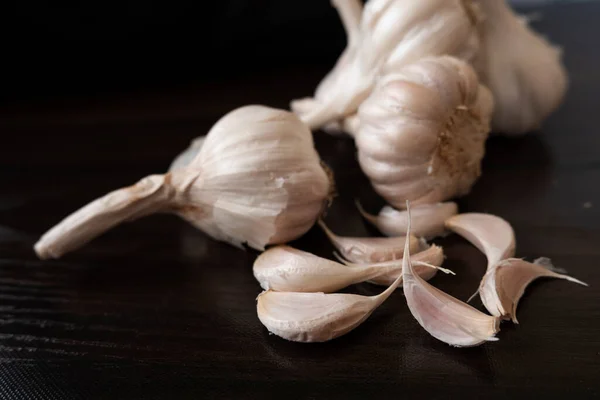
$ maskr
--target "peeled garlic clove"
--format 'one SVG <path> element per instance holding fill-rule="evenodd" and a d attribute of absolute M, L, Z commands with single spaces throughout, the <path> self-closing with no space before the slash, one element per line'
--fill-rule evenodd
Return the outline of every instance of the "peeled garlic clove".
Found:
<path fill-rule="evenodd" d="M 521 259 L 511 258 L 500 262 L 489 271 L 483 278 L 480 289 L 480 296 L 485 307 L 492 315 L 506 319 L 512 319 L 513 323 L 518 323 L 516 316 L 516 311 L 518 303 L 528 285 L 537 278 L 545 277 L 563 279 L 586 286 L 587 284 L 569 276 L 555 272 L 550 260 L 546 258 L 542 258 L 535 260 L 532 264 Z"/>
<path fill-rule="evenodd" d="M 360 10 L 360 0 L 334 1 L 348 31 L 348 44 L 334 68 L 323 80 L 316 90 L 314 104 L 298 112 L 301 117 L 313 130 L 333 122 L 339 121 L 355 113 L 361 103 L 368 97 L 380 76 L 387 74 L 424 57 L 448 54 L 469 60 L 474 58 L 479 46 L 478 34 L 470 0 L 424 0 L 416 1 L 394 0 L 371 0 L 366 3 L 359 24 L 356 23 L 357 10 Z M 296 112 L 297 108 L 292 102 L 292 107 Z"/>
<path fill-rule="evenodd" d="M 370 180 L 374 188 L 389 204 L 398 209 L 403 209 L 405 198 L 416 204 L 436 203 L 467 194 L 481 173 L 480 165 L 485 151 L 484 144 L 488 134 L 493 102 L 489 91 L 479 83 L 474 70 L 467 64 L 455 58 L 445 56 L 423 59 L 406 67 L 398 74 L 385 77 L 367 100 L 361 105 L 358 113 L 360 121 L 358 132 L 355 138 L 360 166 Z"/>
<path fill-rule="evenodd" d="M 514 231 L 509 223 L 503 219 L 495 215 L 479 213 L 463 213 L 452 217 L 446 221 L 445 226 L 450 230 L 458 234 L 463 237 L 485 254 L 488 262 L 488 270 L 490 269 L 500 261 L 514 256 L 516 247 Z"/>
<path fill-rule="evenodd" d="M 444 255 L 442 247 L 432 245 L 427 248 L 411 255 L 411 260 L 415 273 L 425 280 L 428 280 L 435 276 L 439 269 L 446 273 L 455 274 L 451 271 L 440 267 L 444 260 Z M 400 275 L 402 275 L 402 267 L 403 259 L 397 259 L 378 263 L 370 264 L 370 267 L 390 269 L 389 271 L 375 276 L 367 281 L 377 285 L 389 286 Z M 367 264 L 350 263 L 339 256 L 340 261 L 346 265 L 353 267 L 365 267 Z"/>
<path fill-rule="evenodd" d="M 410 256 L 410 249 L 407 244 L 405 252 L 408 256 L 403 258 L 402 272 L 403 280 L 403 287 L 408 306 L 412 314 L 422 327 L 437 339 L 453 346 L 462 347 L 479 345 L 485 342 L 499 340 L 494 336 L 499 330 L 499 319 L 485 314 L 457 299 L 432 286 L 416 274 L 413 268 Z M 410 234 L 410 209 L 407 202 L 409 217 L 407 235 Z"/>
<path fill-rule="evenodd" d="M 282 243 L 295 239 L 308 231 L 322 212 L 330 197 L 331 185 L 330 178 L 322 166 L 314 146 L 311 132 L 294 114 L 286 111 L 255 105 L 236 109 L 220 119 L 211 129 L 196 157 L 185 168 L 177 168 L 166 174 L 151 176 L 128 188 L 121 189 L 95 201 L 71 215 L 41 237 L 35 248 L 40 258 L 58 257 L 77 248 L 119 223 L 157 212 L 169 212 L 177 214 L 214 238 L 241 247 L 244 242 L 253 248 L 263 250 L 265 245 Z"/>
<path fill-rule="evenodd" d="M 330 293 L 356 283 L 360 283 L 393 270 L 400 271 L 394 266 L 361 266 L 349 267 L 288 246 L 277 246 L 267 250 L 256 259 L 253 266 L 254 275 L 263 289 L 286 292 L 321 292 Z M 400 274 L 396 273 L 395 279 Z"/>
<path fill-rule="evenodd" d="M 383 238 L 375 237 L 343 237 L 335 235 L 326 225 L 322 220 L 319 220 L 319 224 L 330 240 L 339 252 L 345 259 L 355 263 L 366 264 L 376 263 L 384 261 L 399 259 L 403 257 L 405 241 L 409 243 L 410 248 L 416 251 L 420 245 L 419 241 L 415 236 L 410 236 L 408 240 L 403 236 Z"/>
<path fill-rule="evenodd" d="M 425 204 L 416 206 L 411 209 L 412 215 L 413 234 L 418 237 L 422 237 L 428 240 L 440 236 L 444 236 L 447 232 L 444 225 L 445 221 L 452 216 L 458 214 L 458 207 L 456 203 L 452 202 L 445 203 Z M 389 206 L 384 206 L 380 211 L 378 215 L 373 215 L 365 212 L 360 203 L 356 203 L 359 211 L 364 218 L 376 227 L 386 236 L 398 236 L 403 234 L 406 230 L 408 222 L 408 215 L 406 210 L 401 211 Z"/>
<path fill-rule="evenodd" d="M 350 294 L 301 293 L 266 291 L 260 294 L 257 299 L 257 313 L 261 322 L 270 332 L 290 341 L 305 342 L 324 342 L 342 336 L 355 328 L 368 318 L 375 309 L 382 304 L 399 285 L 401 277 L 398 277 L 390 287 L 380 294 L 375 296 L 365 296 Z"/>
<path fill-rule="evenodd" d="M 567 73 L 561 61 L 561 50 L 551 44 L 543 37 L 529 28 L 526 21 L 516 15 L 505 0 L 476 0 L 484 18 L 480 26 L 481 50 L 475 63 L 482 81 L 493 93 L 496 105 L 492 122 L 493 131 L 509 134 L 521 134 L 538 128 L 541 124 L 560 104 L 567 89 L 568 83 Z"/>
<path fill-rule="evenodd" d="M 206 138 L 206 136 L 202 136 L 195 139 L 191 142 L 189 147 L 177 156 L 169 167 L 169 171 L 185 167 L 190 164 L 192 160 L 196 157 L 203 145 Z"/>

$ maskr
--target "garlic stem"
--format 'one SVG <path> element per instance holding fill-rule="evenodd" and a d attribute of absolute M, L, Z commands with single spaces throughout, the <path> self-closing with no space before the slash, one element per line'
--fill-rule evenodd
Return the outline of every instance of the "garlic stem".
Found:
<path fill-rule="evenodd" d="M 34 249 L 41 259 L 57 258 L 70 251 L 75 250 L 106 231 L 123 222 L 133 220 L 165 209 L 175 192 L 170 183 L 171 174 L 164 175 L 150 175 L 131 186 L 116 190 L 100 198 L 95 200 L 69 216 L 42 236 L 40 240 L 35 244 Z"/>

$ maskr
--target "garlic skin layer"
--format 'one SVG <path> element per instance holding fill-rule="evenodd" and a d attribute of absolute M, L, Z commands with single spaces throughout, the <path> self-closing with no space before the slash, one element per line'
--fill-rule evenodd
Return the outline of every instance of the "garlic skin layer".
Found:
<path fill-rule="evenodd" d="M 413 227 L 412 231 L 415 236 L 429 240 L 446 234 L 445 221 L 458 213 L 458 207 L 456 203 L 452 202 L 444 202 L 446 203 L 426 204 L 415 206 L 411 208 L 412 219 L 411 223 Z M 398 236 L 407 231 L 408 218 L 408 214 L 406 210 L 397 210 L 390 206 L 384 206 L 376 216 L 365 212 L 361 205 L 357 203 L 359 211 L 363 217 L 377 228 L 382 233 L 387 236 Z"/>
<path fill-rule="evenodd" d="M 262 251 L 266 245 L 282 243 L 295 239 L 308 231 L 322 212 L 330 196 L 331 182 L 321 163 L 313 144 L 311 131 L 292 113 L 263 106 L 253 105 L 239 108 L 222 117 L 211 129 L 197 155 L 186 167 L 175 169 L 164 175 L 152 175 L 129 187 L 112 192 L 96 200 L 69 216 L 41 237 L 34 249 L 40 258 L 57 258 L 77 248 L 120 223 L 158 212 L 175 213 L 214 238 L 240 247 L 244 244 Z"/>
<path fill-rule="evenodd" d="M 516 311 L 519 301 L 528 285 L 535 280 L 542 277 L 563 279 L 572 282 L 586 286 L 589 286 L 586 283 L 566 275 L 555 272 L 554 268 L 549 259 L 545 258 L 540 258 L 531 263 L 525 261 L 521 259 L 509 258 L 498 263 L 489 271 L 485 275 L 481 283 L 480 296 L 485 307 L 492 315 L 506 319 L 511 319 L 514 323 L 518 323 L 516 316 Z"/>
<path fill-rule="evenodd" d="M 493 93 L 496 105 L 491 126 L 495 132 L 510 134 L 521 134 L 539 128 L 542 122 L 560 105 L 568 86 L 568 77 L 561 60 L 561 50 L 551 44 L 544 38 L 528 27 L 525 19 L 515 14 L 505 0 L 475 0 L 483 20 L 478 26 L 481 43 L 479 54 L 474 62 L 481 80 Z"/>
<path fill-rule="evenodd" d="M 374 188 L 390 205 L 403 210 L 405 199 L 416 205 L 441 202 L 454 197 L 467 194 L 481 173 L 480 165 L 485 151 L 484 144 L 489 132 L 493 102 L 490 92 L 480 84 L 474 70 L 467 64 L 455 58 L 443 56 L 432 58 L 426 58 L 405 67 L 398 73 L 386 76 L 360 108 L 358 114 L 360 121 L 357 134 L 355 138 L 360 166 L 371 182 Z"/>
<path fill-rule="evenodd" d="M 340 14 L 348 35 L 348 43 L 346 48 L 332 70 L 317 87 L 312 105 L 307 98 L 292 102 L 291 107 L 313 130 L 337 122 L 355 113 L 359 106 L 369 95 L 375 85 L 378 78 L 428 56 L 453 55 L 466 60 L 474 59 L 479 46 L 478 34 L 471 0 L 368 0 L 361 15 L 361 0 L 334 0 L 334 4 Z"/>
<path fill-rule="evenodd" d="M 413 268 L 408 245 L 404 253 L 410 255 L 404 258 L 402 267 L 403 287 L 407 303 L 412 314 L 422 327 L 435 338 L 456 347 L 467 347 L 479 345 L 488 341 L 494 341 L 499 340 L 494 336 L 499 330 L 499 319 L 485 314 L 436 288 L 428 283 L 416 274 Z M 408 234 L 410 233 L 410 208 L 407 201 L 407 208 L 409 213 Z"/>

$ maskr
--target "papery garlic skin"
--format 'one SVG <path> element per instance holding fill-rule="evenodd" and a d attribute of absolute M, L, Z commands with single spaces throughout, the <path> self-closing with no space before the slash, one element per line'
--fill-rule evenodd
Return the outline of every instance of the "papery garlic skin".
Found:
<path fill-rule="evenodd" d="M 491 126 L 495 132 L 510 134 L 522 134 L 539 128 L 542 122 L 560 105 L 568 86 L 568 77 L 561 60 L 561 50 L 551 44 L 547 40 L 527 26 L 527 22 L 513 12 L 505 0 L 475 0 L 484 19 L 479 25 L 481 44 L 479 54 L 474 64 L 477 68 L 481 81 L 492 91 L 496 105 Z"/>
<path fill-rule="evenodd" d="M 451 202 L 444 203 L 426 204 L 416 206 L 411 209 L 412 218 L 413 234 L 418 237 L 422 237 L 427 240 L 446 235 L 447 231 L 444 224 L 447 219 L 459 213 L 457 203 Z M 408 221 L 408 214 L 406 210 L 399 210 L 387 205 L 383 207 L 377 215 L 373 215 L 365 212 L 361 205 L 357 203 L 359 211 L 363 217 L 377 228 L 382 233 L 387 236 L 398 236 L 406 232 Z"/>
<path fill-rule="evenodd" d="M 316 129 L 354 114 L 359 106 L 369 95 L 379 77 L 406 65 L 417 61 L 424 57 L 449 54 L 468 60 L 475 58 L 479 44 L 476 26 L 477 22 L 473 17 L 471 0 L 370 0 L 366 4 L 359 24 L 349 23 L 344 25 L 356 26 L 349 37 L 347 47 L 333 69 L 323 80 L 316 90 L 313 107 L 309 109 L 306 105 L 292 102 L 291 106 L 312 129 Z M 344 17 L 344 9 L 358 9 L 359 0 L 351 1 L 336 1 L 336 6 L 345 21 L 353 19 Z M 355 10 L 346 14 L 355 15 Z"/>
<path fill-rule="evenodd" d="M 403 209 L 405 200 L 409 200 L 415 205 L 441 202 L 451 198 L 467 194 L 481 173 L 480 165 L 485 151 L 484 144 L 489 132 L 493 102 L 490 92 L 480 84 L 474 70 L 467 64 L 455 58 L 445 56 L 423 59 L 404 68 L 397 74 L 386 76 L 359 109 L 360 124 L 355 138 L 360 166 L 371 182 L 375 190 L 390 204 L 398 209 Z"/>
<path fill-rule="evenodd" d="M 250 247 L 261 250 L 268 244 L 282 243 L 295 239 L 308 231 L 322 212 L 330 196 L 331 186 L 330 178 L 323 168 L 314 146 L 310 130 L 291 112 L 255 105 L 237 109 L 222 117 L 210 130 L 199 153 L 186 167 L 175 169 L 165 175 L 157 175 L 146 178 L 135 185 L 115 191 L 77 211 L 46 233 L 34 247 L 40 258 L 56 258 L 78 247 L 119 223 L 157 212 L 169 212 L 177 214 L 214 238 L 239 246 L 245 243 Z"/>
<path fill-rule="evenodd" d="M 331 293 L 353 284 L 363 282 L 380 275 L 386 275 L 389 271 L 400 270 L 394 266 L 363 266 L 349 267 L 288 246 L 277 246 L 268 249 L 258 256 L 253 265 L 254 275 L 263 289 L 287 292 L 320 292 Z M 394 280 L 400 275 L 396 272 Z"/>
<path fill-rule="evenodd" d="M 432 286 L 415 273 L 411 262 L 410 251 L 407 245 L 405 252 L 408 256 L 403 259 L 402 272 L 404 293 L 411 313 L 423 328 L 434 337 L 439 340 L 456 347 L 467 347 L 479 345 L 487 341 L 494 341 L 499 340 L 494 336 L 499 330 L 499 319 L 486 315 L 465 303 Z M 410 234 L 410 208 L 407 201 L 407 207 L 409 214 L 409 220 L 407 234 Z"/>
<path fill-rule="evenodd" d="M 532 264 L 521 259 L 510 258 L 501 261 L 495 265 L 492 269 L 487 272 L 482 280 L 479 293 L 483 303 L 486 308 L 492 315 L 506 319 L 511 319 L 514 323 L 518 323 L 516 316 L 516 311 L 519 301 L 528 285 L 535 280 L 542 277 L 563 279 L 586 286 L 589 286 L 586 283 L 566 275 L 555 272 L 548 258 L 542 258 L 535 260 Z"/>

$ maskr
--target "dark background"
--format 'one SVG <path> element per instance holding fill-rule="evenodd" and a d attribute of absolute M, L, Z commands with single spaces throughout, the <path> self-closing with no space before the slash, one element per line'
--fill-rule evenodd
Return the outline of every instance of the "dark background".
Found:
<path fill-rule="evenodd" d="M 600 143 L 597 120 L 600 81 L 598 48 L 600 3 L 544 6 L 534 26 L 563 47 L 572 85 L 564 104 L 540 130 L 520 139 L 494 137 L 488 141 L 482 176 L 469 195 L 459 201 L 460 210 L 500 214 L 516 228 L 518 257 L 547 256 L 576 277 L 591 284 L 590 289 L 559 281 L 536 282 L 529 288 L 518 309 L 519 325 L 503 324 L 499 341 L 471 349 L 454 349 L 430 337 L 413 319 L 400 292 L 395 294 L 358 329 L 330 343 L 309 345 L 290 343 L 268 334 L 256 317 L 255 296 L 261 291 L 250 271 L 256 252 L 244 252 L 214 241 L 174 216 L 154 216 L 121 226 L 61 260 L 41 262 L 33 254 L 32 245 L 43 232 L 78 207 L 112 189 L 133 183 L 144 175 L 165 171 L 173 157 L 229 110 L 251 102 L 286 108 L 290 99 L 310 94 L 344 47 L 343 28 L 328 1 L 122 2 L 115 6 L 101 2 L 15 2 L 0 13 L 2 36 L 0 87 L 0 305 L 0 399 L 269 398 L 504 398 L 508 397 L 597 398 L 600 394 L 600 297 L 597 288 L 600 283 Z M 353 141 L 316 132 L 316 149 L 335 172 L 339 194 L 326 219 L 333 230 L 346 235 L 374 235 L 355 210 L 356 197 L 373 213 L 381 203 L 357 165 Z M 439 241 L 448 256 L 444 266 L 454 270 L 458 277 L 436 276 L 432 284 L 463 300 L 475 289 L 485 268 L 485 256 L 455 234 Z M 315 228 L 293 245 L 328 258 L 333 250 L 322 233 Z M 377 294 L 381 289 L 364 283 L 348 290 L 363 294 Z"/>

